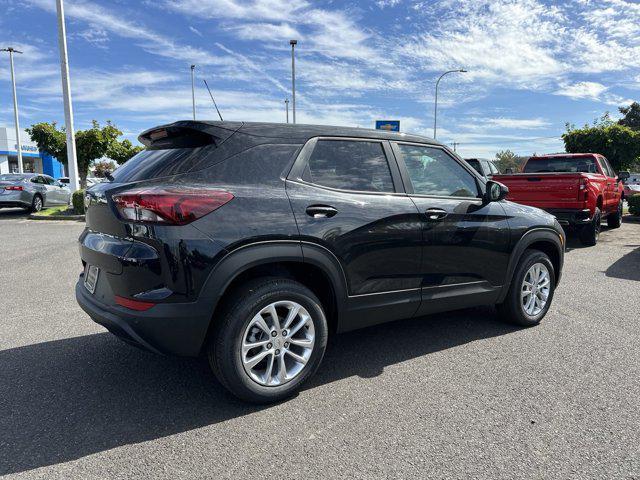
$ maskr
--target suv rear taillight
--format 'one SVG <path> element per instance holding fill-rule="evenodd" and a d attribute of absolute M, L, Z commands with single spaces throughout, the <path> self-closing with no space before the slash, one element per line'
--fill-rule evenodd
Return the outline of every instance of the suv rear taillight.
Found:
<path fill-rule="evenodd" d="M 185 225 L 212 212 L 229 202 L 234 198 L 232 194 L 221 190 L 181 187 L 144 187 L 120 192 L 113 195 L 112 199 L 122 218 L 129 221 L 173 225 Z"/>

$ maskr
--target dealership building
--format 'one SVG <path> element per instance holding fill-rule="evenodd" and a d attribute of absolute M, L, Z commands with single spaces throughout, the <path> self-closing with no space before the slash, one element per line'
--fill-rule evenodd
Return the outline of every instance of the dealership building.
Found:
<path fill-rule="evenodd" d="M 24 172 L 43 173 L 49 175 L 54 178 L 58 178 L 66 176 L 64 165 L 58 162 L 56 158 L 44 152 L 40 152 L 36 144 L 31 141 L 25 132 L 21 136 L 21 148 Z M 0 174 L 7 173 L 15 173 L 19 171 L 18 167 L 17 144 L 14 128 L 0 127 Z"/>

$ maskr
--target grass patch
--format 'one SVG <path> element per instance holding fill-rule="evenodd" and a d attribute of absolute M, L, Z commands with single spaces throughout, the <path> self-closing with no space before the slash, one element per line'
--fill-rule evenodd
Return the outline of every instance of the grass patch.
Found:
<path fill-rule="evenodd" d="M 51 207 L 46 208 L 35 214 L 37 216 L 42 216 L 44 217 L 54 215 L 73 215 L 75 214 L 72 208 L 66 205 L 61 205 L 63 206 Z"/>

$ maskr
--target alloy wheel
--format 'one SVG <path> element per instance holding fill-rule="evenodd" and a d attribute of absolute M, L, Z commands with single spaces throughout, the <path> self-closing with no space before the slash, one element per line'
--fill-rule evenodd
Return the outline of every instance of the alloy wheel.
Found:
<path fill-rule="evenodd" d="M 36 196 L 34 199 L 34 210 L 37 212 L 41 210 L 42 208 L 42 201 L 39 196 Z"/>
<path fill-rule="evenodd" d="M 523 311 L 530 317 L 535 317 L 543 311 L 547 304 L 551 286 L 551 280 L 549 271 L 546 265 L 542 263 L 534 263 L 525 274 L 521 289 L 521 303 Z"/>
<path fill-rule="evenodd" d="M 278 301 L 270 304 L 260 310 L 251 320 L 243 333 L 241 353 L 242 363 L 245 371 L 253 381 L 264 386 L 278 386 L 286 383 L 297 377 L 304 369 L 312 354 L 315 342 L 315 328 L 310 314 L 303 306 L 293 301 Z"/>

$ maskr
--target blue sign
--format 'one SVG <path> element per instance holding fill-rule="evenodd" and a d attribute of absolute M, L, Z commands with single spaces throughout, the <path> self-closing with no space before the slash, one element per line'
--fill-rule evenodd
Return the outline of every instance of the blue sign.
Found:
<path fill-rule="evenodd" d="M 384 130 L 394 132 L 400 132 L 400 120 L 376 120 L 375 124 L 375 128 L 379 130 Z"/>

